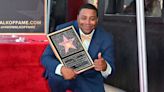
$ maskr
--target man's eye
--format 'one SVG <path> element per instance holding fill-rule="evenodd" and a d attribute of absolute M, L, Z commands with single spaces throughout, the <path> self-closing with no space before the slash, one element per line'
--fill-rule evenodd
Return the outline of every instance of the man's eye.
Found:
<path fill-rule="evenodd" d="M 80 18 L 83 20 L 86 20 L 86 18 L 84 17 Z"/>
<path fill-rule="evenodd" d="M 94 21 L 98 18 L 95 17 L 90 17 L 90 20 Z"/>
<path fill-rule="evenodd" d="M 91 18 L 92 21 L 95 21 L 97 19 L 95 18 Z"/>

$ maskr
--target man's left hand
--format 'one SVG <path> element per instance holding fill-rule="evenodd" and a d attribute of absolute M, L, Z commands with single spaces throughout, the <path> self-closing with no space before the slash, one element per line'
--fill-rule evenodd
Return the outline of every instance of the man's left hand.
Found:
<path fill-rule="evenodd" d="M 98 59 L 95 59 L 94 62 L 95 67 L 93 68 L 97 71 L 105 71 L 107 69 L 107 65 L 106 62 L 102 56 L 101 53 L 98 53 Z"/>

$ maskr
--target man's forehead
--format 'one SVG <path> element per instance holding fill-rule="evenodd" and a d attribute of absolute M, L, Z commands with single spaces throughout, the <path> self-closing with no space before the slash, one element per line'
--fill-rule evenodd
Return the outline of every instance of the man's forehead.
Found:
<path fill-rule="evenodd" d="M 81 12 L 80 10 L 79 14 L 92 12 L 96 14 L 96 11 L 92 9 L 91 9 L 83 8 L 85 9 L 81 9 Z"/>

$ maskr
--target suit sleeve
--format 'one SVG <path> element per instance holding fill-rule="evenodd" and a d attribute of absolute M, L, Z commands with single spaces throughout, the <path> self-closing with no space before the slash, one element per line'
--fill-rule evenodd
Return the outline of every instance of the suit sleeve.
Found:
<path fill-rule="evenodd" d="M 51 48 L 50 45 L 48 45 L 45 50 L 41 58 L 41 64 L 45 67 L 47 72 L 51 73 L 55 73 L 56 68 L 59 63 L 60 65 L 60 62 L 56 57 L 54 54 L 54 53 Z"/>
<path fill-rule="evenodd" d="M 110 34 L 105 37 L 104 35 L 105 40 L 104 38 L 103 44 L 102 47 L 103 45 L 102 49 L 103 47 L 102 52 L 103 57 L 107 62 L 111 67 L 112 69 L 111 75 L 115 69 L 114 62 L 114 49 L 113 40 L 113 36 Z"/>

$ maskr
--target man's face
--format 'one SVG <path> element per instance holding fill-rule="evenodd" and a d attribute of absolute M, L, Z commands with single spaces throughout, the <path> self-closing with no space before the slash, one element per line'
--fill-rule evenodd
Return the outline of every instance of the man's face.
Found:
<path fill-rule="evenodd" d="M 96 27 L 98 20 L 98 18 L 96 14 L 96 11 L 91 9 L 82 9 L 79 13 L 78 17 L 77 15 L 77 20 L 79 28 L 86 34 L 88 34 L 92 32 L 92 30 Z"/>

